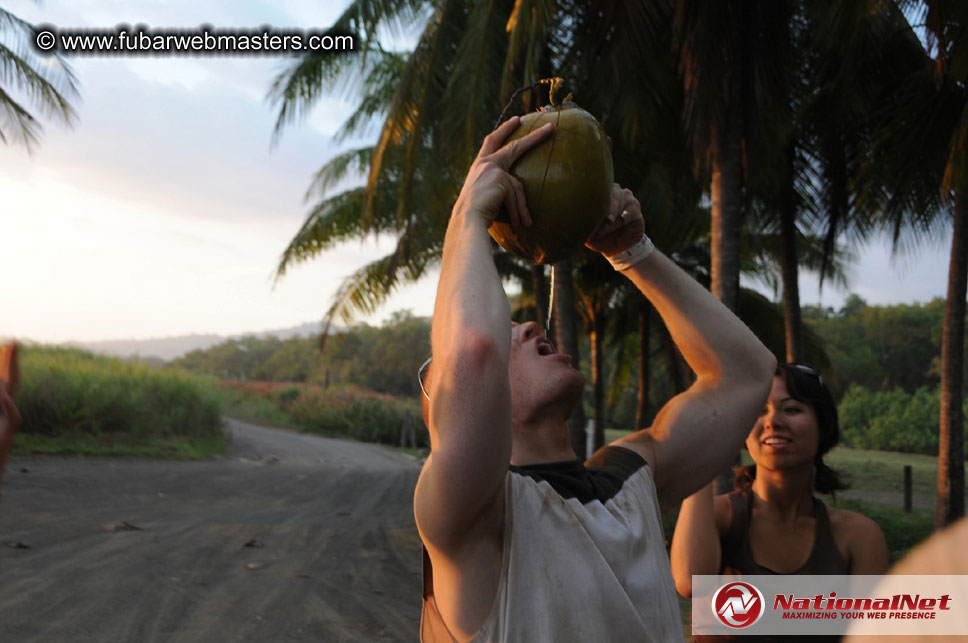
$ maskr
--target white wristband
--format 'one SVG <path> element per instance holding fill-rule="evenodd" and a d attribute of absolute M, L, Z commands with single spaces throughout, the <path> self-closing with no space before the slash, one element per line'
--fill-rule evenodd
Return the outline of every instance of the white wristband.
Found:
<path fill-rule="evenodd" d="M 650 256 L 655 250 L 655 245 L 644 233 L 642 237 L 638 242 L 619 254 L 606 258 L 611 264 L 616 271 L 623 271 L 644 260 Z"/>

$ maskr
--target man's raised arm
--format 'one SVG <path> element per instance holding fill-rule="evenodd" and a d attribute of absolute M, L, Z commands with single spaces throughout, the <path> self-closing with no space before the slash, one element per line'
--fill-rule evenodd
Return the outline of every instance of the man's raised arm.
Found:
<path fill-rule="evenodd" d="M 415 517 L 424 540 L 438 550 L 454 553 L 485 519 L 501 507 L 504 476 L 509 465 L 511 449 L 511 415 L 508 364 L 511 336 L 511 319 L 507 298 L 493 261 L 488 230 L 503 204 L 515 225 L 531 225 L 522 185 L 507 172 L 517 158 L 551 134 L 551 127 L 543 128 L 502 147 L 505 140 L 516 128 L 520 120 L 514 116 L 489 135 L 469 171 L 447 229 L 431 333 L 432 361 L 427 377 L 431 454 L 421 475 L 415 495 Z"/>
<path fill-rule="evenodd" d="M 603 254 L 640 289 L 660 314 L 677 346 L 698 377 L 690 388 L 668 402 L 659 412 L 652 426 L 623 439 L 619 443 L 640 453 L 652 466 L 661 506 L 669 508 L 704 485 L 729 465 L 739 451 L 769 393 L 776 364 L 775 358 L 740 320 L 707 290 L 659 251 L 651 249 L 651 242 L 643 241 L 644 224 L 639 203 L 630 192 L 615 188 L 607 220 L 587 245 Z"/>

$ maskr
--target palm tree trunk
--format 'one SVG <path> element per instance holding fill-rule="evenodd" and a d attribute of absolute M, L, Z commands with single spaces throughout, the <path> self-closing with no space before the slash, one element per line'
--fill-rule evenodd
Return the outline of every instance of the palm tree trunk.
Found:
<path fill-rule="evenodd" d="M 593 451 L 604 446 L 604 390 L 603 367 L 603 350 L 604 320 L 601 311 L 595 310 L 591 334 L 592 370 L 594 406 L 593 424 L 594 428 L 593 441 Z"/>
<path fill-rule="evenodd" d="M 738 101 L 732 101 L 733 105 L 727 107 L 727 125 L 714 144 L 714 156 L 712 165 L 711 200 L 711 292 L 732 311 L 736 310 L 739 287 L 741 216 L 742 210 L 743 165 L 742 160 L 742 129 Z"/>
<path fill-rule="evenodd" d="M 941 377 L 941 401 L 938 470 L 938 495 L 935 520 L 936 529 L 950 524 L 965 514 L 964 488 L 965 484 L 963 390 L 966 290 L 968 286 L 968 195 L 961 189 L 956 191 L 953 234 L 949 268 L 948 287 L 943 329 Z"/>
<path fill-rule="evenodd" d="M 570 260 L 565 260 L 554 265 L 555 275 L 555 300 L 554 321 L 557 346 L 566 353 L 572 355 L 574 367 L 579 368 L 580 360 L 576 302 L 573 278 Z M 571 445 L 576 455 L 582 460 L 587 458 L 585 416 L 582 402 L 580 402 L 569 420 L 569 434 Z"/>
<path fill-rule="evenodd" d="M 725 126 L 714 143 L 712 169 L 711 198 L 711 291 L 730 311 L 736 311 L 738 302 L 740 259 L 740 238 L 743 195 L 742 128 L 738 84 L 738 80 L 734 83 L 726 109 Z M 727 468 L 716 478 L 716 493 L 726 493 L 732 489 L 732 479 L 731 468 Z"/>
<path fill-rule="evenodd" d="M 548 286 L 543 265 L 534 264 L 531 269 L 536 312 L 536 321 L 544 333 L 548 327 Z"/>
<path fill-rule="evenodd" d="M 643 297 L 639 313 L 639 336 L 640 340 L 639 347 L 638 390 L 638 396 L 635 419 L 635 429 L 637 430 L 645 427 L 649 419 L 650 359 L 650 345 L 651 311 L 652 307 L 649 301 Z"/>
<path fill-rule="evenodd" d="M 791 147 L 787 155 L 788 167 L 781 200 L 780 225 L 781 241 L 781 267 L 783 291 L 786 361 L 792 363 L 800 363 L 803 359 L 803 341 L 802 320 L 798 286 L 798 260 L 793 177 L 793 152 Z"/>

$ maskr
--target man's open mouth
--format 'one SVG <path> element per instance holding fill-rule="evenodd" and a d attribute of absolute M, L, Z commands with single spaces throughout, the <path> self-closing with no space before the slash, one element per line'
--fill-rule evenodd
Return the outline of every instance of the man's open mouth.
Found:
<path fill-rule="evenodd" d="M 550 355 L 554 355 L 558 353 L 554 346 L 550 341 L 545 338 L 539 338 L 537 341 L 537 348 L 539 355 L 543 356 Z"/>

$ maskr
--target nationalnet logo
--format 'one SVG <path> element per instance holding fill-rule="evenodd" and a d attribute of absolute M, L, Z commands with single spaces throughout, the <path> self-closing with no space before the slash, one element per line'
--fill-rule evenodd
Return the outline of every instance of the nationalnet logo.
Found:
<path fill-rule="evenodd" d="M 712 610 L 718 620 L 729 627 L 739 629 L 748 627 L 756 623 L 764 613 L 764 598 L 759 589 L 748 583 L 737 581 L 722 585 L 714 595 L 712 601 Z"/>
<path fill-rule="evenodd" d="M 891 596 L 839 597 L 836 591 L 828 594 L 817 594 L 811 597 L 781 594 L 774 597 L 772 609 L 782 611 L 782 619 L 808 618 L 831 619 L 935 619 L 939 611 L 951 609 L 949 605 L 951 599 L 950 595 L 895 594 Z"/>
<path fill-rule="evenodd" d="M 968 635 L 968 575 L 828 576 L 749 575 L 741 577 L 695 575 L 693 581 L 692 634 L 711 635 L 734 633 L 738 630 L 757 635 L 842 635 L 846 633 L 881 636 L 902 635 Z"/>

